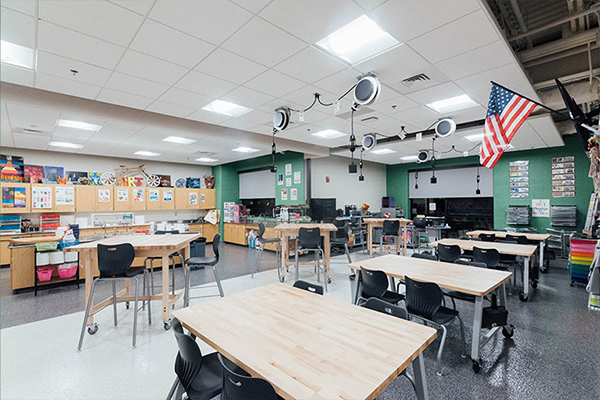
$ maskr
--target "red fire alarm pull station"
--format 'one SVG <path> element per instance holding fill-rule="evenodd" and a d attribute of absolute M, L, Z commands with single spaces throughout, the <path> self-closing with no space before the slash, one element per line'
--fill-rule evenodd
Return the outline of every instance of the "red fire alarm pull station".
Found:
<path fill-rule="evenodd" d="M 326 176 L 325 179 L 326 183 L 329 183 L 330 181 L 330 180 L 329 176 Z"/>

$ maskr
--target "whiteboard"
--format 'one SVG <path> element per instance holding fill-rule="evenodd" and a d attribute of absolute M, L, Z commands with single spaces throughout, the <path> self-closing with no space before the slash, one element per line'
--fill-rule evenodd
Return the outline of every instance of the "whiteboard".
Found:
<path fill-rule="evenodd" d="M 256 199 L 275 198 L 275 176 L 277 175 L 267 170 L 262 170 L 260 171 L 256 171 L 243 173 L 239 173 L 239 199 Z"/>
<path fill-rule="evenodd" d="M 418 171 L 418 179 L 415 180 L 415 171 L 409 172 L 409 198 L 413 199 L 424 198 L 463 198 L 486 197 L 493 197 L 493 174 L 492 170 L 484 167 L 479 167 L 481 194 L 476 195 L 477 181 L 476 182 L 477 171 L 477 167 L 468 167 L 466 168 L 454 168 L 450 169 L 436 170 L 437 184 L 431 184 L 432 171 L 428 170 Z M 418 183 L 418 189 L 415 189 L 416 180 Z"/>

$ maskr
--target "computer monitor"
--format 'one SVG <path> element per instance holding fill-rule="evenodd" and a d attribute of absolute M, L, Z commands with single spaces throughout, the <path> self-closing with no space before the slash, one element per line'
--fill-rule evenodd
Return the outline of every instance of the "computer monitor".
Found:
<path fill-rule="evenodd" d="M 555 80 L 564 102 L 567 110 L 574 121 L 573 123 L 576 130 L 578 136 L 585 150 L 587 150 L 588 146 L 588 140 L 592 133 L 592 132 L 580 125 L 583 124 L 591 125 L 589 120 L 575 101 L 569 94 L 566 89 L 558 79 Z"/>

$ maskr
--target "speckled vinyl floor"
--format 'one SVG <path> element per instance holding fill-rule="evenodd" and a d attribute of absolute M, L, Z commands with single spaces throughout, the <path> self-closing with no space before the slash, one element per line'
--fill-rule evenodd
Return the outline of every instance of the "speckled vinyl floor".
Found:
<path fill-rule="evenodd" d="M 86 334 L 82 352 L 77 352 L 76 347 L 83 316 L 83 287 L 69 286 L 40 291 L 35 298 L 32 293 L 11 294 L 8 270 L 2 270 L 0 311 L 2 328 L 0 332 L 1 347 L 0 394 L 1 399 L 164 399 L 174 378 L 173 365 L 177 349 L 172 332 L 163 330 L 160 320 L 160 303 L 153 302 L 154 325 L 148 326 L 146 312 L 140 312 L 138 328 L 138 344 L 136 350 L 131 348 L 132 313 L 119 304 L 118 328 L 112 326 L 112 312 L 109 308 L 97 314 L 96 319 L 100 326 L 98 333 L 92 336 Z M 477 375 L 473 373 L 470 359 L 460 358 L 460 337 L 457 326 L 450 326 L 449 335 L 443 357 L 445 376 L 435 375 L 438 340 L 425 351 L 425 361 L 430 399 L 600 399 L 600 313 L 587 310 L 587 294 L 582 287 L 569 287 L 569 274 L 562 261 L 556 261 L 548 274 L 541 275 L 539 284 L 527 303 L 520 302 L 516 293 L 508 297 L 509 319 L 516 328 L 512 341 L 497 335 L 482 351 L 482 371 Z M 223 245 L 219 267 L 226 295 L 277 281 L 277 272 L 271 269 L 275 262 L 274 254 L 264 253 L 262 272 L 250 278 L 253 253 L 244 248 L 232 245 Z M 332 283 L 326 295 L 350 302 L 351 295 L 345 256 L 332 258 Z M 377 399 L 412 399 L 417 398 L 406 378 L 398 377 Z M 465 323 L 467 344 L 470 349 L 473 307 L 470 303 L 459 303 L 458 308 Z M 192 285 L 201 285 L 212 280 L 211 270 L 194 271 Z M 97 292 L 98 298 L 107 297 L 109 284 L 103 284 Z M 315 280 L 310 268 L 303 268 L 301 278 Z M 365 255 L 355 254 L 353 258 L 361 260 Z M 203 353 L 211 350 L 202 344 Z M 176 286 L 182 286 L 180 276 Z M 203 289 L 215 293 L 217 289 Z"/>

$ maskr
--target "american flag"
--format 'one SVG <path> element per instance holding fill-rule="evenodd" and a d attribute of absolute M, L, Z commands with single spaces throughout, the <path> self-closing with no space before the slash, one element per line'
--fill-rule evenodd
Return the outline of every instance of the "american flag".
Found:
<path fill-rule="evenodd" d="M 509 144 L 517 131 L 536 106 L 536 104 L 514 93 L 504 89 L 494 84 L 491 91 L 484 130 L 484 137 L 480 152 L 480 160 L 481 164 L 489 168 L 493 168 Z"/>

